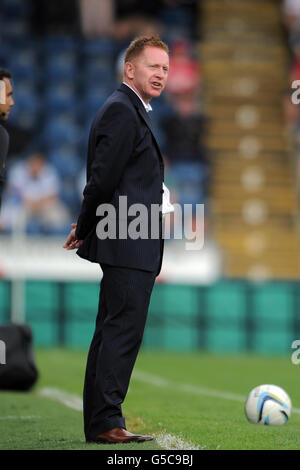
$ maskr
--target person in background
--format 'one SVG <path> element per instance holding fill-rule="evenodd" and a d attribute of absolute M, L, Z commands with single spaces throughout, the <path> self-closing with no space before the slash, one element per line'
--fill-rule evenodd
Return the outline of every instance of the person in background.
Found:
<path fill-rule="evenodd" d="M 24 220 L 24 229 L 27 233 L 42 234 L 48 235 L 65 233 L 68 224 L 70 220 L 70 216 L 67 209 L 60 199 L 59 194 L 59 178 L 54 167 L 48 163 L 43 153 L 37 152 L 31 154 L 27 160 L 18 162 L 11 168 L 8 177 L 6 196 L 3 205 L 3 210 L 0 219 L 0 225 L 4 231 L 13 229 L 16 224 Z"/>
<path fill-rule="evenodd" d="M 1 209 L 2 196 L 5 180 L 5 175 L 6 161 L 8 152 L 9 144 L 9 135 L 5 128 L 1 124 L 1 123 L 7 120 L 11 108 L 14 104 L 13 93 L 13 88 L 11 82 L 12 76 L 9 71 L 4 69 L 0 69 L 0 206 Z"/>

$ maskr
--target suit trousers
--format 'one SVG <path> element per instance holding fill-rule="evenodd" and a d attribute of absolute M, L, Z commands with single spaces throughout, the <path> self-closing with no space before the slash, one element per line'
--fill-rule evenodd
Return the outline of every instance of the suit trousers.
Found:
<path fill-rule="evenodd" d="M 155 280 L 156 273 L 140 270 L 101 264 L 103 277 L 101 281 L 98 314 L 96 320 L 95 330 L 88 354 L 85 377 L 83 398 L 84 412 L 84 430 L 86 439 L 94 439 L 100 434 L 116 427 L 126 428 L 125 419 L 122 414 L 121 405 L 125 398 L 128 388 L 131 375 L 142 340 L 147 316 L 150 299 Z"/>

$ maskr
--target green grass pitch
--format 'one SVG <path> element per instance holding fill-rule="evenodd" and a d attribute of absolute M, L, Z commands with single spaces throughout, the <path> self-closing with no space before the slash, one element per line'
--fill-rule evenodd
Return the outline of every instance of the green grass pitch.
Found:
<path fill-rule="evenodd" d="M 290 357 L 218 356 L 197 353 L 191 354 L 147 352 L 141 351 L 137 361 L 126 400 L 123 406 L 123 412 L 127 420 L 127 426 L 129 431 L 174 436 L 200 449 L 220 450 L 288 450 L 300 448 L 300 397 L 298 391 L 298 381 L 300 366 L 292 364 Z M 35 351 L 40 374 L 40 378 L 34 389 L 26 393 L 0 392 L 0 449 L 62 449 L 111 450 L 113 446 L 86 444 L 84 439 L 82 413 L 54 400 L 40 395 L 38 391 L 45 387 L 52 387 L 81 396 L 87 352 L 59 349 Z M 255 425 L 248 422 L 244 414 L 244 398 L 253 387 L 263 383 L 273 383 L 282 387 L 289 393 L 295 410 L 287 424 L 281 427 Z M 138 444 L 114 445 L 113 449 L 159 449 L 164 448 L 156 441 Z"/>

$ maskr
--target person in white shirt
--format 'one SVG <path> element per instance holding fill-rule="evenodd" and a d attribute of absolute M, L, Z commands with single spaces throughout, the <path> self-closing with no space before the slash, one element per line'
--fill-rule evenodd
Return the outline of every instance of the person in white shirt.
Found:
<path fill-rule="evenodd" d="M 59 178 L 54 167 L 49 164 L 42 153 L 33 153 L 27 160 L 19 162 L 11 169 L 8 177 L 7 196 L 3 204 L 3 210 L 0 220 L 0 224 L 3 229 L 11 229 L 23 219 L 24 229 L 34 227 L 34 231 L 51 234 L 63 231 L 69 221 L 69 212 L 60 200 L 59 195 L 60 185 Z"/>

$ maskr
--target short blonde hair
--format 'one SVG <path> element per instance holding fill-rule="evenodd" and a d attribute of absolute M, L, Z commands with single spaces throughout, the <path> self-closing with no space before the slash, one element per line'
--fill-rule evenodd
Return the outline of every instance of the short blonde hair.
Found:
<path fill-rule="evenodd" d="M 137 57 L 143 52 L 144 48 L 149 46 L 151 47 L 155 47 L 159 48 L 163 50 L 169 55 L 169 49 L 166 43 L 163 42 L 158 35 L 154 35 L 150 36 L 141 36 L 136 38 L 131 42 L 125 53 L 124 63 L 131 61 Z"/>

